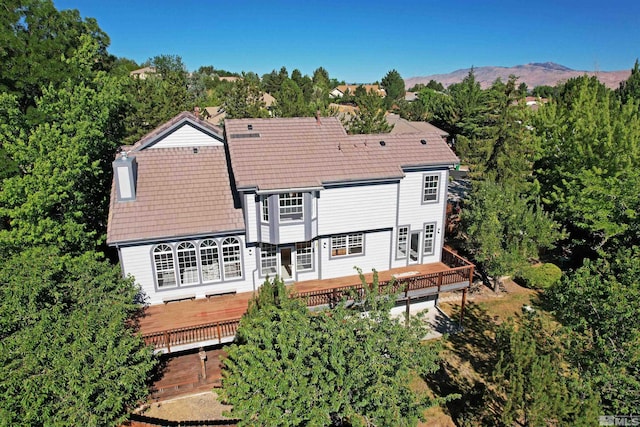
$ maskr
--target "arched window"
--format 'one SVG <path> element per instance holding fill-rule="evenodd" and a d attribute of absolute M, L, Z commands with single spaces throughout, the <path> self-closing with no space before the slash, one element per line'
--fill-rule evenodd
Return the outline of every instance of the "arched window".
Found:
<path fill-rule="evenodd" d="M 202 270 L 202 276 L 203 282 L 207 282 L 216 281 L 221 279 L 220 270 L 220 263 L 218 246 L 216 240 L 208 239 L 201 242 L 200 247 L 200 254 Z"/>
<path fill-rule="evenodd" d="M 222 242 L 222 248 L 224 272 L 224 279 L 242 277 L 241 253 L 240 244 L 237 238 L 229 237 Z"/>
<path fill-rule="evenodd" d="M 194 284 L 199 283 L 197 259 L 195 247 L 193 243 L 187 242 L 182 242 L 177 247 L 177 254 L 179 275 L 180 285 L 185 285 Z"/>
<path fill-rule="evenodd" d="M 175 269 L 173 252 L 171 246 L 166 244 L 162 244 L 155 247 L 153 253 L 158 288 L 176 287 L 176 282 Z"/>

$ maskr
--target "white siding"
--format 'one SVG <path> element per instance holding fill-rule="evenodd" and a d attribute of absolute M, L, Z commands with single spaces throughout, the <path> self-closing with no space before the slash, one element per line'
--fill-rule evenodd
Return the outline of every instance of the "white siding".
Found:
<path fill-rule="evenodd" d="M 288 224 L 290 223 L 280 223 L 279 230 L 279 244 L 286 244 L 305 241 L 305 227 L 304 223 Z"/>
<path fill-rule="evenodd" d="M 405 178 L 401 180 L 400 185 L 399 207 L 398 218 L 398 225 L 403 226 L 410 226 L 412 230 L 420 230 L 425 222 L 437 222 L 440 226 L 443 219 L 444 211 L 446 205 L 447 177 L 447 171 L 434 171 L 432 172 L 407 172 Z M 422 204 L 423 184 L 423 176 L 426 174 L 439 174 L 439 187 L 438 202 L 428 203 Z"/>
<path fill-rule="evenodd" d="M 206 285 L 200 285 L 179 287 L 168 290 L 156 291 L 152 253 L 152 249 L 155 245 L 150 244 L 120 248 L 120 257 L 123 271 L 125 276 L 130 275 L 134 277 L 136 283 L 140 286 L 142 291 L 147 298 L 148 303 L 152 305 L 162 304 L 164 299 L 188 295 L 194 295 L 198 298 L 203 298 L 207 295 L 216 293 L 239 292 L 249 292 L 262 283 L 255 272 L 256 268 L 255 249 L 245 247 L 243 237 L 239 237 L 241 242 L 243 269 L 244 277 L 240 280 L 221 282 Z"/>
<path fill-rule="evenodd" d="M 148 148 L 162 148 L 185 147 L 210 146 L 223 146 L 222 142 L 201 131 L 188 124 L 186 124 L 165 137 Z"/>
<path fill-rule="evenodd" d="M 258 241 L 257 224 L 257 216 L 260 204 L 255 202 L 255 194 L 243 194 L 243 208 L 245 216 L 246 222 L 245 226 L 246 228 L 246 238 L 248 243 L 253 243 Z"/>
<path fill-rule="evenodd" d="M 378 184 L 380 185 L 344 187 L 325 189 L 320 192 L 320 197 L 318 201 L 318 235 L 327 235 L 351 232 L 361 230 L 368 230 L 395 227 L 397 196 L 397 184 Z"/>
<path fill-rule="evenodd" d="M 322 279 L 353 275 L 358 274 L 354 267 L 360 267 L 365 273 L 369 272 L 374 268 L 379 271 L 385 270 L 389 269 L 390 239 L 391 231 L 382 231 L 373 233 L 366 233 L 364 237 L 364 255 L 355 256 L 331 257 L 330 251 L 331 249 L 330 238 L 325 238 L 321 239 L 318 250 L 320 253 L 320 260 L 322 271 Z"/>
<path fill-rule="evenodd" d="M 265 223 L 261 223 L 260 227 L 261 231 L 261 237 L 260 242 L 265 243 L 270 243 L 272 242 L 271 237 L 271 230 L 269 224 Z"/>

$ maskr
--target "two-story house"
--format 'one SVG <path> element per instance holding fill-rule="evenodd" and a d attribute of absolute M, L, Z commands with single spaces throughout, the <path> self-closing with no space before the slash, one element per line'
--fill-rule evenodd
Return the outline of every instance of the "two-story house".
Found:
<path fill-rule="evenodd" d="M 123 273 L 133 275 L 151 306 L 188 298 L 199 300 L 219 294 L 255 292 L 267 277 L 278 275 L 288 283 L 320 282 L 355 274 L 354 265 L 366 271 L 405 268 L 398 276 L 416 274 L 412 266 L 441 263 L 445 257 L 443 246 L 448 174 L 458 159 L 437 132 L 406 134 L 348 135 L 337 118 L 226 119 L 224 132 L 189 113 L 182 113 L 131 147 L 125 147 L 113 163 L 114 178 L 108 228 L 108 244 L 117 248 Z"/>

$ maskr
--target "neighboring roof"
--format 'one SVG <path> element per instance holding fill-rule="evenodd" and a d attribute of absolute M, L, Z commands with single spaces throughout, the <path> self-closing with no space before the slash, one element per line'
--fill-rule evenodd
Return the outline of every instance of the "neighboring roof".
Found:
<path fill-rule="evenodd" d="M 221 106 L 212 106 L 208 107 L 205 107 L 206 115 L 205 120 L 215 126 L 219 125 L 223 122 L 226 117 L 226 110 Z"/>
<path fill-rule="evenodd" d="M 154 74 L 156 73 L 156 67 L 152 67 L 148 66 L 150 67 L 145 67 L 131 71 L 129 76 L 136 77 L 137 77 L 141 79 L 145 79 L 147 75 Z"/>
<path fill-rule="evenodd" d="M 431 132 L 439 134 L 442 138 L 446 138 L 450 135 L 445 131 L 427 122 L 419 121 L 409 121 L 400 117 L 398 114 L 387 114 L 386 118 L 388 123 L 393 126 L 390 134 L 406 134 L 426 132 Z"/>
<path fill-rule="evenodd" d="M 348 89 L 351 95 L 355 94 L 356 89 L 362 85 L 367 92 L 374 92 L 382 96 L 386 96 L 386 91 L 377 84 L 365 84 L 361 85 L 357 84 L 351 85 L 339 85 L 334 89 L 339 91 L 340 93 L 345 94 Z"/>
<path fill-rule="evenodd" d="M 156 142 L 179 127 L 185 124 L 189 124 L 206 132 L 210 133 L 222 141 L 223 139 L 223 132 L 222 128 L 199 118 L 198 118 L 192 113 L 186 111 L 179 114 L 167 122 L 159 126 L 144 136 L 130 148 L 134 151 L 139 151 Z"/>
<path fill-rule="evenodd" d="M 414 101 L 418 99 L 417 94 L 416 92 L 411 92 L 407 91 L 406 93 L 405 91 L 405 98 L 404 96 L 405 101 L 409 101 L 410 102 Z"/>
<path fill-rule="evenodd" d="M 276 100 L 271 94 L 264 92 L 266 93 L 263 93 L 261 98 L 264 103 L 265 103 L 265 107 L 268 108 L 272 106 L 276 101 Z"/>
<path fill-rule="evenodd" d="M 402 135 L 385 134 L 347 135 L 339 120 L 335 117 L 322 117 L 319 122 L 314 118 L 244 119 L 229 119 L 225 121 L 226 137 L 237 189 L 280 190 L 299 188 L 317 188 L 326 184 L 391 179 L 398 179 L 404 176 L 403 168 L 412 167 L 442 166 L 456 164 L 459 160 L 443 140 L 438 132 L 432 131 Z M 385 141 L 384 147 L 379 141 Z"/>
<path fill-rule="evenodd" d="M 215 147 L 198 147 L 197 151 L 190 147 L 180 148 L 149 149 L 132 153 L 128 156 L 135 158 L 137 165 L 136 199 L 132 201 L 117 202 L 115 194 L 115 184 L 112 185 L 111 198 L 107 232 L 107 243 L 111 244 L 178 237 L 212 234 L 245 229 L 242 210 L 234 205 L 224 146 Z"/>
<path fill-rule="evenodd" d="M 222 81 L 234 82 L 240 80 L 242 80 L 242 78 L 237 76 L 218 76 L 219 80 Z"/>

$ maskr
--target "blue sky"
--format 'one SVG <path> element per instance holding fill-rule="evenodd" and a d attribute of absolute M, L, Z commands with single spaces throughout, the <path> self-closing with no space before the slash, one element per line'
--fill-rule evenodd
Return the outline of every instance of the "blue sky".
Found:
<path fill-rule="evenodd" d="M 252 1 L 234 0 L 54 0 L 57 9 L 78 9 L 83 17 L 94 17 L 111 39 L 110 53 L 140 62 L 160 54 L 180 55 L 190 72 L 205 64 L 235 72 L 253 71 L 261 75 L 285 65 L 290 72 L 297 67 L 303 74 L 310 74 L 319 66 L 325 67 L 332 77 L 349 82 L 372 82 L 381 79 L 390 69 L 397 69 L 404 78 L 450 72 L 457 69 L 489 65 L 510 66 L 534 62 L 552 61 L 578 70 L 603 71 L 630 69 L 640 53 L 640 0 L 540 0 L 536 1 L 502 0 L 381 1 L 289 0 Z"/>

